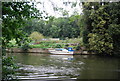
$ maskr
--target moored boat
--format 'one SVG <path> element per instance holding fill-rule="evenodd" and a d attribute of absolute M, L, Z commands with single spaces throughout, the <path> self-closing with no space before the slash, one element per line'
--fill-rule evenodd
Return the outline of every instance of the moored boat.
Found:
<path fill-rule="evenodd" d="M 74 49 L 73 51 L 72 48 L 69 47 L 68 49 L 61 48 L 49 49 L 49 52 L 52 54 L 73 54 L 74 53 Z"/>

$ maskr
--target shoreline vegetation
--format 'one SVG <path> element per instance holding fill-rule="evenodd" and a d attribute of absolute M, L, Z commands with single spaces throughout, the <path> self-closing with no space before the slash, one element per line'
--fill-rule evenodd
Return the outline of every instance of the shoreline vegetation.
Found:
<path fill-rule="evenodd" d="M 9 48 L 11 49 L 6 49 L 6 52 L 11 53 L 39 53 L 46 54 L 50 54 L 50 52 L 48 50 L 52 48 L 45 49 L 41 48 L 33 48 L 29 49 L 26 51 L 20 48 Z M 87 51 L 79 50 L 77 51 L 75 50 L 73 55 L 83 55 L 81 54 L 88 55 L 94 55 L 96 53 L 91 53 Z"/>
<path fill-rule="evenodd" d="M 50 49 L 59 48 L 63 48 L 72 47 L 74 51 L 74 54 L 95 54 L 93 53 L 88 52 L 86 48 L 82 46 L 83 45 L 79 43 L 79 39 L 80 40 L 78 37 L 75 41 L 75 39 L 64 40 L 50 41 L 39 41 L 35 42 L 35 41 L 30 43 L 25 46 L 20 46 L 22 47 L 17 46 L 14 42 L 16 41 L 12 41 L 11 43 L 15 44 L 11 46 L 13 46 L 12 48 L 8 48 L 5 50 L 9 53 L 49 53 L 48 49 L 49 50 Z M 72 42 L 74 43 L 69 43 Z"/>
<path fill-rule="evenodd" d="M 31 3 L 27 2 L 2 2 L 2 18 L 0 19 L 2 22 L 2 26 L 1 24 L 2 30 L 2 37 L 0 38 L 2 43 L 2 80 L 5 81 L 12 80 L 14 75 L 17 68 L 16 64 L 13 57 L 8 57 L 7 54 L 6 49 L 21 49 L 25 51 L 27 51 L 30 49 L 35 49 L 42 48 L 40 49 L 55 48 L 62 48 L 71 47 L 75 50 L 82 50 L 95 53 L 95 55 L 104 55 L 120 57 L 120 2 L 113 2 L 107 1 L 109 2 L 82 2 L 78 3 L 82 8 L 82 13 L 80 14 L 77 13 L 76 9 L 72 15 L 67 11 L 63 8 L 58 8 L 54 6 L 53 6 L 54 11 L 58 11 L 61 13 L 61 17 L 50 16 L 50 14 L 45 11 L 39 10 L 36 7 L 36 3 L 29 4 Z M 41 40 L 46 38 L 59 38 L 59 41 L 51 41 L 49 40 L 45 42 L 41 42 Z M 72 3 L 74 8 L 75 7 L 77 3 Z M 66 2 L 66 6 L 71 3 L 70 2 Z M 71 45 L 67 43 L 72 43 Z M 76 44 L 78 45 L 73 45 Z"/>

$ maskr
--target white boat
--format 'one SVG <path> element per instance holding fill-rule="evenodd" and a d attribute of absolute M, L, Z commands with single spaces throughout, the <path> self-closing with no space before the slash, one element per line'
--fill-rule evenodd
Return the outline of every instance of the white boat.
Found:
<path fill-rule="evenodd" d="M 74 52 L 75 51 L 71 49 L 73 48 L 66 49 L 62 48 L 57 48 L 55 49 L 49 49 L 49 52 L 52 54 L 73 54 Z"/>

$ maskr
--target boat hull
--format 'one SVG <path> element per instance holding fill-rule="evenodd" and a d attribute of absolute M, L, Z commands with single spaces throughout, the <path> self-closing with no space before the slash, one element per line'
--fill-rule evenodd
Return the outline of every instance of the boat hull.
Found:
<path fill-rule="evenodd" d="M 58 51 L 54 50 L 50 50 L 48 51 L 52 54 L 56 54 L 60 55 L 60 54 L 64 55 L 68 55 L 73 54 L 73 51 Z"/>

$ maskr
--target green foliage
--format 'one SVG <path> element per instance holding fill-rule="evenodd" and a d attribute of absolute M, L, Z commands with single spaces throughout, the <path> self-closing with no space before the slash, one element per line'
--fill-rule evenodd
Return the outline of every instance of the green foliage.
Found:
<path fill-rule="evenodd" d="M 58 44 L 57 44 L 53 47 L 56 48 L 62 48 L 62 45 Z"/>
<path fill-rule="evenodd" d="M 56 44 L 56 42 L 51 42 L 53 41 L 49 42 L 40 42 L 40 44 L 30 45 L 31 48 L 61 48 L 65 46 L 61 43 L 62 44 Z"/>
<path fill-rule="evenodd" d="M 21 48 L 25 51 L 26 51 L 31 48 L 30 46 L 30 42 L 33 41 L 29 38 L 24 39 L 26 38 L 23 39 L 25 40 L 21 41 L 22 44 L 20 48 Z"/>
<path fill-rule="evenodd" d="M 15 62 L 13 57 L 9 56 L 11 57 L 4 57 L 6 56 L 2 57 L 2 80 L 8 81 L 6 80 L 12 80 L 13 78 L 14 73 L 15 75 L 15 70 L 19 69 L 18 68 L 18 67 Z M 14 77 L 14 79 L 15 79 L 15 78 Z"/>
<path fill-rule="evenodd" d="M 88 39 L 90 38 L 87 37 L 90 32 L 91 32 L 93 28 L 92 25 L 92 21 L 93 21 L 90 17 L 91 12 L 93 12 L 92 9 L 92 4 L 94 3 L 85 2 L 87 3 L 84 2 L 82 3 L 83 7 L 83 11 L 84 15 L 83 13 L 82 17 L 80 21 L 82 22 L 82 25 L 80 25 L 81 27 L 82 32 L 81 30 L 81 35 L 83 38 L 83 42 L 86 47 L 88 44 Z"/>
<path fill-rule="evenodd" d="M 38 44 L 30 45 L 31 48 L 50 48 L 55 44 L 52 42 L 40 42 L 40 44 Z"/>
<path fill-rule="evenodd" d="M 106 33 L 106 34 L 101 36 L 101 34 L 95 33 L 96 34 L 91 33 L 87 36 L 91 37 L 89 39 L 90 50 L 93 50 L 97 52 L 98 53 L 104 53 L 111 54 L 112 53 L 113 45 L 111 37 Z"/>
<path fill-rule="evenodd" d="M 7 45 L 8 48 L 11 48 L 17 46 L 15 39 L 14 39 L 10 41 L 9 42 Z"/>
<path fill-rule="evenodd" d="M 83 45 L 83 38 L 82 37 L 80 38 L 74 38 L 63 40 L 63 43 L 80 43 L 80 45 Z"/>
<path fill-rule="evenodd" d="M 42 35 L 49 37 L 47 36 L 54 38 L 63 38 L 63 39 L 67 37 L 69 38 L 73 38 L 75 37 L 77 38 L 80 34 L 80 29 L 79 25 L 80 25 L 79 23 L 80 15 L 73 15 L 70 17 L 63 17 L 57 18 L 50 16 L 48 21 L 47 19 L 46 21 L 41 19 L 33 19 L 28 21 L 27 19 L 26 23 L 27 21 L 27 25 L 23 28 L 23 32 L 24 31 L 30 35 L 32 32 L 36 31 L 42 34 L 44 34 Z"/>
<path fill-rule="evenodd" d="M 59 36 L 59 33 L 61 29 L 58 27 L 54 25 L 52 25 L 50 29 L 51 37 L 56 38 Z"/>
<path fill-rule="evenodd" d="M 29 20 L 25 20 L 26 25 L 21 29 L 29 35 L 33 32 L 36 31 L 40 33 L 44 34 L 45 30 L 44 29 L 45 25 L 45 21 L 44 20 L 35 18 L 34 20 L 33 18 Z"/>
<path fill-rule="evenodd" d="M 34 31 L 36 32 L 34 32 L 30 34 L 30 38 L 33 38 L 31 39 L 36 41 L 36 42 L 42 39 L 43 37 L 44 39 L 43 35 L 38 32 Z"/>
<path fill-rule="evenodd" d="M 90 50 L 96 51 L 97 53 L 112 55 L 114 54 L 119 55 L 120 44 L 119 43 L 120 41 L 118 36 L 120 35 L 120 19 L 119 14 L 120 16 L 119 7 L 120 9 L 120 5 L 119 1 L 118 3 L 111 3 L 107 2 L 101 3 L 103 2 L 99 3 L 98 2 L 92 3 L 93 2 L 89 3 L 90 2 L 84 3 L 83 1 L 82 5 L 83 3 L 83 9 L 84 15 L 82 16 L 86 19 L 84 19 L 84 23 L 83 23 L 84 28 L 83 30 L 87 33 L 83 34 L 83 42 L 88 44 L 86 45 L 88 45 Z"/>
<path fill-rule="evenodd" d="M 88 37 L 89 31 L 88 30 L 84 30 L 82 33 L 83 38 L 83 42 L 85 46 L 88 44 Z"/>
<path fill-rule="evenodd" d="M 24 44 L 21 48 L 25 51 L 26 51 L 31 48 L 29 44 Z"/>
<path fill-rule="evenodd" d="M 3 30 L 2 36 L 4 37 L 3 46 L 7 43 L 4 42 L 9 42 L 9 40 L 15 39 L 17 42 L 18 44 L 19 42 L 18 38 L 20 38 L 24 37 L 25 33 L 22 32 L 22 30 L 20 30 L 22 26 L 23 27 L 25 25 L 24 20 L 27 19 L 32 18 L 37 16 L 38 14 L 35 13 L 39 12 L 34 8 L 34 4 L 30 5 L 29 6 L 27 2 L 3 2 L 2 5 L 2 11 L 3 9 L 2 13 L 2 17 L 3 21 L 2 26 L 2 32 Z"/>
<path fill-rule="evenodd" d="M 90 49 L 93 50 L 97 51 L 99 53 L 103 53 L 110 54 L 111 55 L 113 47 L 113 44 L 112 39 L 108 32 L 107 33 L 108 28 L 107 30 L 108 27 L 105 25 L 110 21 L 105 21 L 109 19 L 109 16 L 106 12 L 104 8 L 106 7 L 102 6 L 93 12 L 96 14 L 92 14 L 91 12 L 91 20 L 92 18 L 94 22 L 92 22 L 93 29 L 91 34 L 90 32 L 88 35 L 89 39 L 88 42 L 89 40 Z M 101 13 L 103 14 L 100 14 Z"/>
<path fill-rule="evenodd" d="M 110 11 L 109 10 L 110 17 L 110 21 L 109 19 L 110 23 L 108 30 L 113 40 L 113 48 L 114 46 L 113 52 L 116 56 L 120 56 L 120 10 L 119 12 L 120 6 L 120 2 L 116 3 L 110 3 L 108 6 L 108 7 Z"/>
<path fill-rule="evenodd" d="M 79 50 L 81 49 L 81 46 L 79 45 L 74 49 Z"/>
<path fill-rule="evenodd" d="M 2 52 L 3 50 L 2 55 L 3 55 L 2 58 L 2 70 L 3 68 L 2 75 L 2 79 L 7 81 L 8 80 L 12 79 L 14 74 L 15 74 L 16 64 L 15 65 L 14 61 L 12 57 L 7 57 L 6 54 L 5 49 L 8 47 L 12 47 L 13 45 L 13 44 L 9 42 L 14 39 L 15 39 L 17 45 L 18 43 L 18 46 L 22 46 L 20 45 L 24 43 L 25 42 L 21 43 L 21 41 L 25 41 L 26 39 L 25 37 L 27 36 L 26 33 L 25 34 L 22 30 L 22 28 L 25 24 L 24 20 L 27 20 L 31 18 L 37 18 L 38 15 L 39 17 L 38 11 L 35 7 L 35 6 L 32 2 L 31 6 L 30 4 L 27 3 L 29 2 L 2 2 L 2 49 L 3 47 Z"/>

